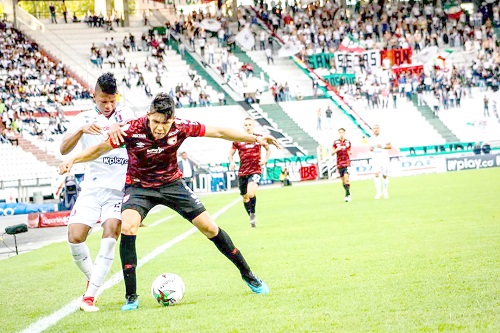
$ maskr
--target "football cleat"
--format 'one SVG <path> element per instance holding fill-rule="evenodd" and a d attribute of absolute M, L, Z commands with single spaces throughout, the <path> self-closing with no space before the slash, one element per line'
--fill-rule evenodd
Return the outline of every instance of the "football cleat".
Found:
<path fill-rule="evenodd" d="M 88 296 L 90 297 L 86 297 L 84 296 L 80 305 L 80 309 L 85 312 L 95 312 L 99 311 L 99 308 L 95 306 L 94 301 L 94 297 Z"/>
<path fill-rule="evenodd" d="M 134 294 L 130 295 L 126 295 L 126 297 L 125 306 L 124 304 L 121 308 L 122 311 L 136 310 L 139 306 L 138 295 Z"/>
<path fill-rule="evenodd" d="M 256 228 L 256 217 L 255 213 L 250 213 L 250 224 L 252 228 Z"/>
<path fill-rule="evenodd" d="M 247 285 L 252 291 L 253 292 L 257 294 L 269 294 L 270 290 L 266 283 L 257 277 L 253 275 L 251 276 L 253 277 L 249 278 L 243 277 L 243 279 Z"/>
<path fill-rule="evenodd" d="M 345 196 L 344 201 L 347 202 L 351 202 L 351 199 L 350 194 L 349 196 Z"/>

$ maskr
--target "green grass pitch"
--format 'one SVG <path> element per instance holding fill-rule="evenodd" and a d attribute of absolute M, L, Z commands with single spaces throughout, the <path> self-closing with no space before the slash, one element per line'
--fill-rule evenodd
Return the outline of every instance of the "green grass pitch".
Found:
<path fill-rule="evenodd" d="M 262 189 L 258 192 L 257 210 L 258 228 L 251 229 L 241 203 L 235 205 L 217 219 L 217 223 L 229 233 L 254 270 L 272 288 L 269 295 L 253 295 L 241 279 L 238 272 L 201 233 L 196 233 L 170 248 L 138 270 L 138 282 L 141 305 L 139 311 L 123 312 L 119 310 L 124 298 L 123 281 L 105 291 L 98 299 L 99 313 L 74 312 L 49 328 L 47 332 L 388 332 L 500 332 L 500 169 L 483 170 L 390 179 L 390 200 L 373 200 L 374 186 L 372 181 L 359 181 L 352 184 L 352 203 L 343 203 L 343 187 L 337 182 L 322 182 L 284 188 Z M 62 242 L 0 262 L 0 315 L 2 332 L 16 332 L 61 308 L 84 292 L 85 279 L 73 263 L 66 243 Z M 164 308 L 155 303 L 150 293 L 151 281 L 162 272 L 172 272 L 181 276 L 186 285 L 185 297 L 179 305 Z M 140 229 L 137 246 L 139 258 L 190 228 L 179 216 L 157 226 Z M 238 197 L 237 192 L 206 196 L 202 200 L 212 214 Z M 89 236 L 88 244 L 94 256 L 98 251 L 100 233 Z M 146 224 L 173 213 L 168 209 L 147 217 Z M 110 275 L 120 271 L 118 248 Z"/>

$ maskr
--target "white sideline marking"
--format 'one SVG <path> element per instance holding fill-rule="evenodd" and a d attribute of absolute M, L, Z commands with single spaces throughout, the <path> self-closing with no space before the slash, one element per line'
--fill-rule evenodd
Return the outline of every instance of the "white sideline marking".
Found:
<path fill-rule="evenodd" d="M 20 332 L 21 333 L 40 333 L 54 325 L 65 317 L 77 311 L 79 308 L 81 297 L 78 297 L 60 309 L 49 315 L 38 320 Z M 190 229 L 164 244 L 159 246 L 138 261 L 138 268 L 149 262 L 172 246 L 178 243 L 197 231 L 196 227 L 189 228 Z M 118 271 L 102 285 L 97 294 L 97 296 L 106 290 L 114 286 L 123 280 L 123 276 L 122 271 Z M 215 220 L 222 214 L 237 203 L 241 202 L 241 198 L 236 199 L 213 214 L 212 218 Z M 175 216 L 168 216 L 157 221 L 150 226 L 156 225 Z"/>

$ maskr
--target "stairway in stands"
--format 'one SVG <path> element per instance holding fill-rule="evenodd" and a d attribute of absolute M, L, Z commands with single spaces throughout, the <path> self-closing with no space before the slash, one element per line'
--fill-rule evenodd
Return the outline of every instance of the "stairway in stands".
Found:
<path fill-rule="evenodd" d="M 54 156 L 49 154 L 38 147 L 25 138 L 21 136 L 18 137 L 19 142 L 19 146 L 25 151 L 33 154 L 39 162 L 43 162 L 49 165 L 50 166 L 55 166 L 57 167 L 62 162 Z"/>
<path fill-rule="evenodd" d="M 427 121 L 442 137 L 447 142 L 459 142 L 460 140 L 455 133 L 452 132 L 439 118 L 435 116 L 429 105 L 425 104 L 420 106 L 419 107 L 417 101 L 417 97 L 415 93 L 412 99 L 413 103 L 418 110 Z"/>
<path fill-rule="evenodd" d="M 316 155 L 319 143 L 315 140 L 296 124 L 294 120 L 285 112 L 279 104 L 261 104 L 260 107 L 274 123 L 278 124 L 279 129 L 281 130 L 289 136 L 293 138 L 293 141 L 297 143 L 301 147 L 306 150 L 307 154 L 312 155 Z"/>

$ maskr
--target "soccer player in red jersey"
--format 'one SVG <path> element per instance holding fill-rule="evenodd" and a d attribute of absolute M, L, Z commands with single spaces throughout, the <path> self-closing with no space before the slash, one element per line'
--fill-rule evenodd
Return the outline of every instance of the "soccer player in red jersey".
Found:
<path fill-rule="evenodd" d="M 232 148 L 231 148 L 229 153 L 230 169 L 235 170 L 236 166 L 233 157 L 237 150 L 240 158 L 240 165 L 238 173 L 239 187 L 245 209 L 249 215 L 251 227 L 256 228 L 256 217 L 255 213 L 256 203 L 256 193 L 261 176 L 263 166 L 265 166 L 270 156 L 271 151 L 269 145 L 265 145 L 263 146 L 266 150 L 266 154 L 265 159 L 261 160 L 261 145 L 255 142 L 251 143 L 241 142 L 233 142 Z M 246 118 L 244 122 L 244 130 L 246 133 L 254 135 L 254 120 L 250 118 Z"/>
<path fill-rule="evenodd" d="M 351 202 L 350 190 L 349 175 L 348 169 L 350 165 L 350 156 L 351 142 L 345 138 L 345 129 L 343 128 L 338 129 L 339 134 L 339 138 L 334 141 L 332 154 L 337 154 L 337 169 L 339 173 L 342 180 L 343 186 L 345 190 L 345 195 L 344 202 Z"/>
<path fill-rule="evenodd" d="M 154 206 L 162 204 L 174 210 L 200 230 L 239 270 L 244 281 L 253 292 L 259 294 L 269 294 L 269 288 L 262 280 L 255 276 L 241 253 L 234 245 L 229 235 L 214 222 L 199 199 L 184 182 L 177 163 L 177 151 L 184 140 L 189 137 L 198 137 L 202 136 L 226 139 L 232 141 L 255 142 L 261 145 L 272 144 L 279 147 L 278 141 L 270 136 L 258 136 L 233 129 L 207 126 L 199 123 L 175 118 L 175 102 L 167 93 L 159 93 L 153 100 L 148 114 L 129 122 L 120 130 L 109 134 L 111 138 L 98 145 L 89 148 L 60 165 L 60 173 L 68 172 L 74 163 L 90 161 L 111 150 L 125 144 L 129 159 L 122 209 L 122 229 L 120 249 L 126 292 L 126 302 L 121 310 L 136 310 L 139 306 L 136 278 L 137 257 L 135 243 L 140 223 Z"/>

